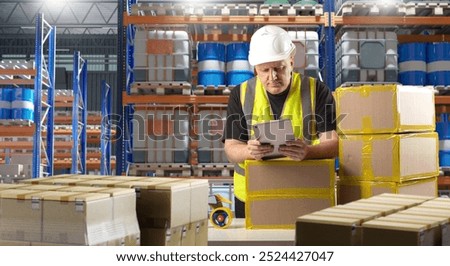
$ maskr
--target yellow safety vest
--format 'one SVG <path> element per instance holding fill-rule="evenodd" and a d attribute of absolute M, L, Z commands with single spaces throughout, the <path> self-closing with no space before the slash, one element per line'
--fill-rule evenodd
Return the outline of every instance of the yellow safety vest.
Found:
<path fill-rule="evenodd" d="M 299 73 L 293 73 L 290 87 L 288 95 L 285 101 L 280 119 L 291 119 L 294 132 L 296 138 L 305 140 L 309 144 L 315 145 L 319 143 L 316 129 L 315 112 L 315 106 L 316 84 L 315 79 L 305 76 L 301 77 Z M 274 118 L 268 97 L 263 85 L 257 76 L 240 85 L 241 92 L 240 96 L 242 108 L 247 122 L 247 126 L 251 139 L 253 136 L 253 132 L 252 125 L 263 122 L 274 120 Z M 234 192 L 236 197 L 240 200 L 246 202 L 246 184 L 244 163 L 235 164 L 234 171 Z M 311 125 L 309 127 L 303 125 Z"/>

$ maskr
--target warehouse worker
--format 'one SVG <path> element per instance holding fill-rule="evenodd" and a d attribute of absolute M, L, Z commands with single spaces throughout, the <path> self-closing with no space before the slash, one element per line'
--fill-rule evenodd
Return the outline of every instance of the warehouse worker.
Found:
<path fill-rule="evenodd" d="M 269 25 L 261 28 L 254 33 L 251 39 L 249 54 L 249 63 L 254 66 L 256 75 L 255 77 L 237 86 L 233 89 L 229 98 L 226 123 L 224 131 L 225 147 L 225 152 L 230 162 L 235 163 L 234 178 L 234 186 L 236 201 L 235 207 L 236 217 L 244 217 L 245 185 L 245 179 L 244 160 L 259 160 L 274 151 L 274 147 L 270 145 L 262 145 L 252 134 L 251 125 L 257 123 L 284 118 L 291 119 L 296 140 L 286 142 L 286 145 L 280 146 L 278 152 L 285 156 L 297 161 L 306 159 L 335 158 L 338 153 L 338 137 L 336 132 L 335 113 L 335 104 L 331 93 L 325 84 L 313 78 L 293 72 L 294 63 L 295 47 L 286 31 L 280 27 Z"/>

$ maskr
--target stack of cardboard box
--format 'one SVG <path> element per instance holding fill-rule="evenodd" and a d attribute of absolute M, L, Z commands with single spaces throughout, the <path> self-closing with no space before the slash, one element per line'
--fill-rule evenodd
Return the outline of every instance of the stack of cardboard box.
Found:
<path fill-rule="evenodd" d="M 62 175 L 51 177 L 23 180 L 23 184 L 0 184 L 0 244 L 13 245 L 177 245 L 207 245 L 208 211 L 208 181 L 183 178 L 159 178 L 116 176 Z"/>
<path fill-rule="evenodd" d="M 450 199 L 436 198 L 422 196 L 391 194 L 385 193 L 367 199 L 363 199 L 350 203 L 326 209 L 299 217 L 296 224 L 296 245 L 321 246 L 362 245 L 401 246 L 424 245 L 441 245 L 446 246 L 450 245 L 450 234 L 447 229 L 450 224 Z"/>
<path fill-rule="evenodd" d="M 338 88 L 335 94 L 337 105 L 338 128 L 339 138 L 339 160 L 338 203 L 345 203 L 385 192 L 433 196 L 437 195 L 437 177 L 439 173 L 438 160 L 438 138 L 435 132 L 435 111 L 433 91 L 423 87 L 394 85 L 365 85 L 350 87 Z"/>
<path fill-rule="evenodd" d="M 335 205 L 335 165 L 334 160 L 329 159 L 323 160 L 307 160 L 299 162 L 291 160 L 281 159 L 276 160 L 262 161 L 247 160 L 245 163 L 246 175 L 246 188 L 247 196 L 245 209 L 246 215 L 246 229 L 291 229 L 295 228 L 295 221 L 298 216 L 326 208 Z"/>

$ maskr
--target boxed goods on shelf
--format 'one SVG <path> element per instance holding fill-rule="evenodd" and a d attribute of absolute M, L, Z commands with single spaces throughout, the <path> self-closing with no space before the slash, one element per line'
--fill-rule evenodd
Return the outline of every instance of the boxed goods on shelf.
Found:
<path fill-rule="evenodd" d="M 435 128 L 435 117 L 434 94 L 432 90 L 422 87 L 404 86 L 392 84 L 393 85 L 365 85 L 350 87 L 342 87 L 337 89 L 335 94 L 337 115 L 340 119 L 338 129 L 340 134 L 364 134 L 433 131 Z"/>
<path fill-rule="evenodd" d="M 198 125 L 198 147 L 197 151 L 199 163 L 227 163 L 228 161 L 224 151 L 224 145 L 221 141 L 225 124 L 226 114 L 226 106 L 223 105 L 219 106 L 211 106 L 210 108 L 206 107 L 197 113 L 199 120 L 197 121 Z"/>
<path fill-rule="evenodd" d="M 335 205 L 335 181 L 334 160 L 328 160 L 308 160 L 300 162 L 288 160 L 254 161 L 247 160 L 245 163 L 246 171 L 246 191 L 247 195 L 246 204 L 246 229 L 290 228 L 294 228 L 296 217 Z"/>
<path fill-rule="evenodd" d="M 339 175 L 341 179 L 365 181 L 401 182 L 419 177 L 430 176 L 428 177 L 438 176 L 439 172 L 438 161 L 438 141 L 436 132 L 429 132 L 427 133 L 395 134 L 361 135 L 344 135 L 339 137 L 339 158 L 340 162 Z"/>
<path fill-rule="evenodd" d="M 410 180 L 402 182 L 386 182 L 364 181 L 354 181 L 346 179 L 342 179 L 338 181 L 337 192 L 337 200 L 338 204 L 343 204 L 360 199 L 368 198 L 383 193 L 390 193 L 412 195 L 419 195 L 435 197 L 437 194 L 437 177 L 424 177 L 419 179 Z"/>

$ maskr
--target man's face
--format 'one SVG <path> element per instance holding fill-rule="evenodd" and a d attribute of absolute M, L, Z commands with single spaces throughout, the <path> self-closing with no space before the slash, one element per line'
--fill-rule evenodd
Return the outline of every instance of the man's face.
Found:
<path fill-rule="evenodd" d="M 293 58 L 289 58 L 282 61 L 278 61 L 261 64 L 255 66 L 256 73 L 263 84 L 265 89 L 272 94 L 278 94 L 286 90 L 290 82 L 291 77 L 291 73 L 293 69 Z"/>

